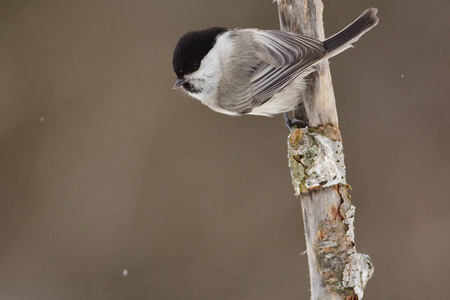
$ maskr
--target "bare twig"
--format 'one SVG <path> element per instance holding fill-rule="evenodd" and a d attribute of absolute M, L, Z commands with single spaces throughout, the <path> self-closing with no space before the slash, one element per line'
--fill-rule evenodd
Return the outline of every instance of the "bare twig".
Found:
<path fill-rule="evenodd" d="M 295 113 L 296 118 L 305 121 L 309 128 L 293 130 L 288 139 L 288 154 L 293 184 L 302 204 L 308 259 L 310 272 L 311 299 L 362 299 L 364 288 L 374 269 L 369 256 L 356 252 L 353 225 L 355 208 L 351 203 L 345 176 L 344 158 L 333 89 L 328 62 L 324 62 L 319 67 L 318 71 L 311 74 L 308 89 L 301 96 L 303 101 Z M 301 33 L 325 40 L 322 16 L 323 5 L 321 0 L 278 0 L 281 30 Z"/>

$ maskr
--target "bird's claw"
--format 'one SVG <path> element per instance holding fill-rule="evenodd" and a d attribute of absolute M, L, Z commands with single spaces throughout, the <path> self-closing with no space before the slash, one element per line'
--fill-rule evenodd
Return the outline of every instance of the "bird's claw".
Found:
<path fill-rule="evenodd" d="M 304 128 L 308 125 L 306 121 L 294 118 L 290 119 L 289 118 L 287 114 L 288 113 L 283 113 L 283 114 L 285 121 L 286 126 L 288 127 L 290 131 L 292 131 L 294 126 L 295 126 L 298 128 Z"/>

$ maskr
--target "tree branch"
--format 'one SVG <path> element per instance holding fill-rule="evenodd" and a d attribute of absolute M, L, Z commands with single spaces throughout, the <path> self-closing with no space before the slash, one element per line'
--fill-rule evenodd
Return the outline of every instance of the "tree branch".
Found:
<path fill-rule="evenodd" d="M 369 256 L 356 252 L 353 226 L 355 207 L 351 204 L 348 192 L 349 186 L 346 182 L 344 158 L 333 89 L 328 62 L 326 61 L 318 66 L 318 71 L 311 74 L 307 90 L 299 96 L 302 100 L 295 114 L 296 118 L 305 121 L 309 128 L 293 130 L 288 139 L 288 156 L 292 179 L 296 194 L 301 199 L 311 284 L 311 299 L 362 299 L 365 285 L 373 273 L 374 268 Z M 323 5 L 321 0 L 278 0 L 280 24 L 282 30 L 300 33 L 325 40 L 322 15 Z"/>

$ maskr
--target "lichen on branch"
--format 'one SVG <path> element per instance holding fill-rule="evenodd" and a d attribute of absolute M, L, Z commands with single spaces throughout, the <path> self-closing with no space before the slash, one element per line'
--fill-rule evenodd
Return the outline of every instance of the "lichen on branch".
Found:
<path fill-rule="evenodd" d="M 288 141 L 288 152 L 289 164 L 294 187 L 297 195 L 303 192 L 304 193 L 311 189 L 315 189 L 321 187 L 327 187 L 339 184 L 346 184 L 345 171 L 344 156 L 339 132 L 328 128 L 326 130 L 317 128 L 315 129 L 302 128 L 293 130 L 289 136 Z M 328 133 L 328 137 L 322 133 Z"/>

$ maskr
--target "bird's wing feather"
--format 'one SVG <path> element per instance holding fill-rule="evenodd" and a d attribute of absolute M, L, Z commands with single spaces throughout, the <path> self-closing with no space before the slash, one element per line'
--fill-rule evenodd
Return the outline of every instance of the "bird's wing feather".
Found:
<path fill-rule="evenodd" d="M 323 58 L 326 52 L 322 43 L 318 40 L 307 36 L 280 31 L 268 31 L 256 30 L 254 32 L 255 48 L 257 57 L 262 61 L 254 70 L 252 75 L 250 87 L 252 96 L 256 105 L 261 105 L 290 83 L 305 70 L 316 62 Z"/>

